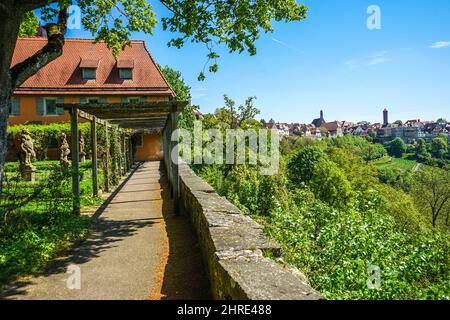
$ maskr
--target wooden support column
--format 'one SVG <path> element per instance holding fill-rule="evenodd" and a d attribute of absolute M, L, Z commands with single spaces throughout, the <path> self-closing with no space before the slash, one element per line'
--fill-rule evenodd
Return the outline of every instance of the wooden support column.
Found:
<path fill-rule="evenodd" d="M 123 146 L 122 143 L 121 131 L 122 130 L 118 129 L 118 133 L 120 137 L 120 140 L 117 152 L 119 153 L 118 161 L 116 170 L 117 168 L 119 175 L 119 177 L 122 177 L 124 174 L 123 170 L 123 166 L 122 151 L 123 151 L 122 146 Z"/>
<path fill-rule="evenodd" d="M 79 164 L 79 142 L 78 119 L 78 107 L 74 107 L 70 110 L 71 120 L 71 140 L 72 172 L 72 179 L 73 201 L 73 213 L 79 215 L 80 213 L 80 206 L 81 208 L 80 199 L 80 187 Z"/>
<path fill-rule="evenodd" d="M 126 139 L 125 134 L 122 134 L 122 138 L 121 136 L 122 142 L 122 156 L 124 157 L 123 170 L 124 176 L 128 170 L 128 161 L 127 156 Z"/>
<path fill-rule="evenodd" d="M 165 135 L 165 139 L 166 153 L 165 151 L 166 157 L 165 156 L 166 164 L 165 162 L 166 169 L 166 173 L 169 186 L 169 189 L 171 197 L 173 197 L 172 182 L 172 176 L 171 157 L 170 153 L 171 149 L 171 143 L 170 138 L 172 130 L 171 125 L 172 127 L 172 122 L 170 114 L 166 125 Z"/>
<path fill-rule="evenodd" d="M 131 168 L 134 164 L 135 161 L 133 153 L 132 138 L 131 136 L 129 139 L 129 146 L 128 144 L 129 150 L 129 158 L 130 160 L 129 162 L 130 170 Z"/>
<path fill-rule="evenodd" d="M 172 159 L 170 153 L 170 159 L 172 175 L 172 189 L 174 204 L 174 211 L 176 215 L 180 215 L 180 201 L 179 178 L 179 168 L 178 163 L 179 159 L 178 148 L 178 135 L 176 131 L 178 127 L 178 116 L 176 107 L 174 106 L 171 113 L 171 127 L 170 138 L 171 144 L 170 152 L 175 154 L 176 159 Z M 172 135 L 174 140 L 172 142 Z"/>
<path fill-rule="evenodd" d="M 106 142 L 105 149 L 105 161 L 104 184 L 104 188 L 105 192 L 109 192 L 110 183 L 109 180 L 109 150 L 110 152 L 109 139 L 108 125 L 106 122 L 105 127 L 105 138 Z"/>
<path fill-rule="evenodd" d="M 97 141 L 96 122 L 97 120 L 94 116 L 91 122 L 91 141 L 92 163 L 92 176 L 93 192 L 93 196 L 96 197 L 98 196 L 98 168 L 97 147 Z"/>

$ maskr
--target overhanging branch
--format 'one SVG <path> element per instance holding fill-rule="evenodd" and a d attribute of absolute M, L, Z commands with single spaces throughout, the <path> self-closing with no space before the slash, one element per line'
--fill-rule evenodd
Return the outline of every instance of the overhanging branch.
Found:
<path fill-rule="evenodd" d="M 32 56 L 14 66 L 11 70 L 12 84 L 13 90 L 19 86 L 30 77 L 43 67 L 57 58 L 61 56 L 64 44 L 64 36 L 67 28 L 68 12 L 67 7 L 60 9 L 58 16 L 58 22 L 47 24 L 45 28 L 47 32 L 48 39 L 48 43 L 41 49 Z"/>

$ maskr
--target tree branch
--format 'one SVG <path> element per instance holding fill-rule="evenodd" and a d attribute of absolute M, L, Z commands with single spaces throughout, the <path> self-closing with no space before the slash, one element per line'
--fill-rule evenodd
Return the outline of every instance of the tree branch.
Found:
<path fill-rule="evenodd" d="M 14 7 L 20 7 L 26 11 L 29 11 L 37 9 L 43 7 L 52 3 L 58 2 L 58 0 L 18 0 L 14 1 Z"/>
<path fill-rule="evenodd" d="M 58 21 L 56 24 L 52 23 L 46 25 L 45 27 L 48 37 L 48 43 L 41 49 L 32 56 L 12 67 L 11 72 L 13 90 L 19 86 L 30 77 L 43 67 L 57 58 L 61 56 L 64 44 L 64 36 L 67 28 L 68 12 L 67 7 L 65 7 L 60 9 L 58 16 Z"/>

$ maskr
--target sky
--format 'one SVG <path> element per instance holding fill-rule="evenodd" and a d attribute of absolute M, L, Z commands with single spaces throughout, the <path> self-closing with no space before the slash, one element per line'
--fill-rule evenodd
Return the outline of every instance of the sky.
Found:
<path fill-rule="evenodd" d="M 286 122 L 310 123 L 323 110 L 326 121 L 340 120 L 382 122 L 382 109 L 388 107 L 390 121 L 415 119 L 435 120 L 441 116 L 450 120 L 450 0 L 409 0 L 405 1 L 395 0 L 297 0 L 308 6 L 308 18 L 300 22 L 284 23 L 274 23 L 275 32 L 261 35 L 256 44 L 258 51 L 256 57 L 245 54 L 230 54 L 226 48 L 220 48 L 219 73 L 207 74 L 206 81 L 200 82 L 196 78 L 206 62 L 206 48 L 201 44 L 188 44 L 182 49 L 166 47 L 172 36 L 158 25 L 152 36 L 141 33 L 134 33 L 132 39 L 146 40 L 148 49 L 159 63 L 179 70 L 192 89 L 192 103 L 199 105 L 202 112 L 212 112 L 218 107 L 223 106 L 223 95 L 227 94 L 239 104 L 243 103 L 248 96 L 257 96 L 256 106 L 261 110 L 260 118 Z M 370 30 L 367 26 L 369 15 L 366 11 L 370 5 L 377 5 L 381 11 L 381 29 Z M 82 30 L 69 30 L 67 37 L 90 37 L 90 33 Z M 158 1 L 152 1 L 158 18 L 168 14 Z"/>

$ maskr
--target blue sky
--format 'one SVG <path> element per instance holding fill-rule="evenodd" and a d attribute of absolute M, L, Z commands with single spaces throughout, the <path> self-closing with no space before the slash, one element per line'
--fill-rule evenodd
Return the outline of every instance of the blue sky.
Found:
<path fill-rule="evenodd" d="M 201 44 L 188 44 L 182 49 L 169 48 L 165 45 L 171 37 L 170 33 L 163 32 L 160 26 L 155 29 L 153 36 L 137 33 L 132 38 L 146 40 L 149 49 L 160 64 L 170 66 L 181 71 L 185 79 L 192 88 L 193 103 L 200 105 L 202 112 L 211 112 L 223 104 L 223 94 L 227 94 L 239 103 L 249 96 L 258 96 L 257 105 L 261 110 L 261 117 L 266 119 L 273 118 L 278 121 L 310 123 L 323 108 L 326 121 L 341 120 L 382 122 L 382 109 L 388 107 L 391 121 L 414 119 L 434 120 L 441 116 L 450 119 L 450 0 L 405 0 L 315 0 L 299 1 L 309 6 L 308 19 L 301 22 L 275 24 L 275 33 L 263 34 L 257 42 L 258 55 L 251 57 L 246 54 L 228 54 L 226 48 L 221 49 L 220 70 L 215 74 L 208 74 L 205 82 L 198 82 L 197 77 L 205 62 L 206 50 Z M 381 10 L 381 30 L 369 30 L 366 25 L 368 5 L 377 4 Z M 67 37 L 90 37 L 89 32 L 70 30 Z M 163 7 L 155 0 L 154 8 L 158 16 L 166 14 Z"/>

